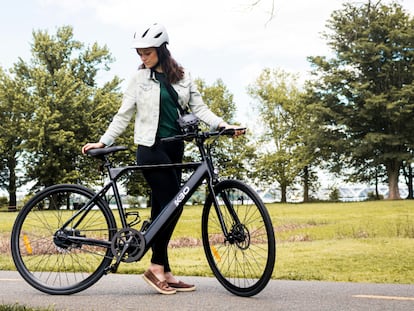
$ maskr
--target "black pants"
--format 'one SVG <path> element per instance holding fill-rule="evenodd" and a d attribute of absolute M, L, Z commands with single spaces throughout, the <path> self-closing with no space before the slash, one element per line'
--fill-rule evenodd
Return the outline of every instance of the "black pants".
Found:
<path fill-rule="evenodd" d="M 143 174 L 152 191 L 151 212 L 151 218 L 155 219 L 166 205 L 174 198 L 180 188 L 181 178 L 181 169 L 156 169 L 152 170 L 144 170 Z M 158 164 L 181 163 L 183 158 L 184 146 L 183 141 L 163 142 L 158 139 L 152 147 L 138 146 L 137 151 L 137 165 Z M 171 272 L 168 257 L 168 252 L 167 247 L 175 227 L 182 212 L 181 208 L 174 216 L 173 220 L 156 236 L 152 245 L 152 254 L 151 263 L 164 266 L 164 272 Z"/>

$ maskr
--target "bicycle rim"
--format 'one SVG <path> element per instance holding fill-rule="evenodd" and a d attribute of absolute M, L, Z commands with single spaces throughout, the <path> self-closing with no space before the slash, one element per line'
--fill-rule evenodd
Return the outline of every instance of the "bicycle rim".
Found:
<path fill-rule="evenodd" d="M 39 290 L 51 294 L 72 294 L 85 289 L 94 284 L 104 273 L 105 268 L 109 266 L 112 260 L 112 253 L 109 247 L 94 245 L 88 245 L 81 242 L 75 243 L 56 238 L 58 229 L 62 229 L 63 224 L 74 215 L 95 195 L 86 188 L 76 185 L 57 185 L 45 189 L 34 196 L 23 208 L 17 217 L 13 228 L 11 242 L 12 254 L 17 270 L 28 283 Z M 94 202 L 90 211 L 86 213 L 81 213 L 63 228 L 65 233 L 77 237 L 83 237 L 107 242 L 111 240 L 116 228 L 114 217 L 104 201 L 98 198 Z"/>
<path fill-rule="evenodd" d="M 235 295 L 244 296 L 254 296 L 264 289 L 271 277 L 275 263 L 276 253 L 276 245 L 272 223 L 268 213 L 262 201 L 254 190 L 240 181 L 234 180 L 227 180 L 219 183 L 215 188 L 216 198 L 219 205 L 218 208 L 229 234 L 226 236 L 223 232 L 221 224 L 211 196 L 207 200 L 203 211 L 202 222 L 202 234 L 204 250 L 209 264 L 215 276 L 224 287 Z M 235 213 L 236 217 L 232 215 L 231 210 Z"/>

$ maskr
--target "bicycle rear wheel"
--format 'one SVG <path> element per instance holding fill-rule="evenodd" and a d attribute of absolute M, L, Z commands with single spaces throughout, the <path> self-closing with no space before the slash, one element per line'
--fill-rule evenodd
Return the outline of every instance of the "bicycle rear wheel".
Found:
<path fill-rule="evenodd" d="M 209 264 L 215 276 L 222 285 L 233 294 L 246 297 L 255 295 L 264 289 L 271 277 L 274 267 L 276 255 L 276 245 L 273 226 L 269 215 L 261 199 L 254 190 L 242 182 L 235 180 L 226 180 L 217 184 L 214 189 L 218 205 L 216 209 L 212 195 L 207 198 L 202 215 L 202 236 L 205 253 Z M 224 225 L 227 230 L 222 230 Z"/>
<path fill-rule="evenodd" d="M 11 237 L 11 248 L 13 260 L 18 271 L 29 284 L 40 291 L 50 294 L 72 294 L 86 289 L 100 279 L 111 262 L 113 257 L 110 246 L 110 242 L 116 230 L 116 224 L 112 213 L 107 204 L 100 198 L 95 199 L 86 209 L 85 205 L 94 195 L 93 191 L 78 185 L 56 185 L 44 189 L 27 202 L 18 215 L 13 227 Z"/>

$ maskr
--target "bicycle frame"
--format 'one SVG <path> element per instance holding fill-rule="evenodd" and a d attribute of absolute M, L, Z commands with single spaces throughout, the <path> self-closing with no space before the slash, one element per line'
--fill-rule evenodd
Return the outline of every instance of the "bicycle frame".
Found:
<path fill-rule="evenodd" d="M 198 162 L 179 163 L 154 165 L 137 165 L 121 167 L 112 167 L 106 154 L 102 158 L 105 162 L 103 165 L 107 170 L 110 181 L 86 203 L 82 208 L 63 224 L 61 230 L 68 226 L 73 220 L 79 218 L 72 227 L 74 229 L 81 223 L 83 218 L 92 208 L 93 202 L 99 198 L 103 198 L 110 189 L 112 189 L 119 214 L 121 223 L 121 229 L 128 229 L 127 216 L 123 208 L 120 194 L 117 183 L 118 179 L 128 172 L 133 171 L 152 169 L 157 168 L 157 169 L 180 168 L 194 169 L 194 171 L 186 181 L 175 196 L 155 219 L 152 220 L 148 228 L 142 234 L 144 241 L 145 248 L 137 260 L 141 259 L 149 249 L 157 233 L 169 222 L 172 217 L 179 209 L 183 207 L 200 185 L 206 180 L 208 189 L 213 199 L 213 203 L 219 219 L 224 235 L 227 236 L 228 231 L 222 217 L 214 192 L 214 185 L 218 182 L 218 178 L 214 171 L 214 167 L 211 158 L 209 148 L 207 152 L 201 143 L 198 144 L 202 160 Z M 101 241 L 73 235 L 66 237 L 70 240 L 95 245 L 100 245 L 106 247 L 111 247 L 111 241 Z M 238 218 L 235 212 L 231 209 L 228 210 L 234 218 L 233 219 L 238 223 Z M 231 206 L 230 201 L 225 199 L 227 206 Z M 118 261 L 115 266 L 119 263 Z"/>
<path fill-rule="evenodd" d="M 159 169 L 168 168 L 197 168 L 191 175 L 181 188 L 177 194 L 167 205 L 162 211 L 157 218 L 153 220 L 147 230 L 143 234 L 145 239 L 146 251 L 152 242 L 155 236 L 168 222 L 175 212 L 185 205 L 185 204 L 205 179 L 209 180 L 208 185 L 209 191 L 213 191 L 212 181 L 213 179 L 207 162 L 203 162 L 196 163 L 170 164 L 162 165 L 132 166 L 121 168 L 108 169 L 114 179 L 102 190 L 112 188 L 114 192 L 114 196 L 118 207 L 123 228 L 127 228 L 126 217 L 123 210 L 120 196 L 116 181 L 124 172 L 134 170 L 141 170 L 155 168 Z M 104 191 L 100 191 L 101 194 Z"/>

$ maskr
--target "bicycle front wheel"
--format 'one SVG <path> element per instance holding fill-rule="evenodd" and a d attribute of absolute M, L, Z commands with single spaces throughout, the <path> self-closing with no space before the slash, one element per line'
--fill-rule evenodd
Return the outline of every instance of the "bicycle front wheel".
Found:
<path fill-rule="evenodd" d="M 276 245 L 273 226 L 269 215 L 261 199 L 252 188 L 237 180 L 226 180 L 217 184 L 214 189 L 215 193 L 215 200 L 210 193 L 206 201 L 202 216 L 202 236 L 205 253 L 210 267 L 220 283 L 233 294 L 246 297 L 255 295 L 264 289 L 271 277 L 274 267 L 276 255 Z"/>
<path fill-rule="evenodd" d="M 94 194 L 90 189 L 77 185 L 56 185 L 47 188 L 36 194 L 22 209 L 17 217 L 12 230 L 11 239 L 11 248 L 13 260 L 18 271 L 21 275 L 30 285 L 43 292 L 50 294 L 72 294 L 86 289 L 100 279 L 111 262 L 113 257 L 110 246 L 110 242 L 116 230 L 116 225 L 114 217 L 107 204 L 99 197 L 92 201 Z"/>

